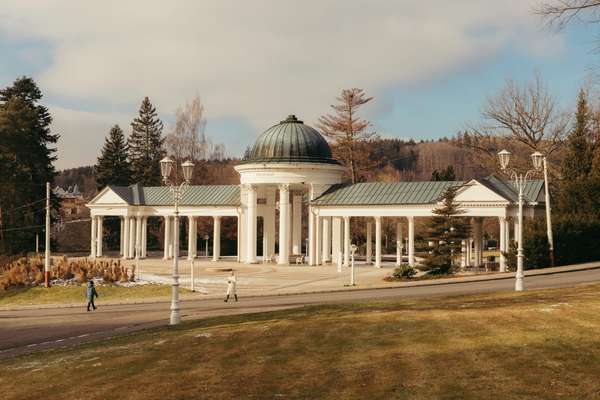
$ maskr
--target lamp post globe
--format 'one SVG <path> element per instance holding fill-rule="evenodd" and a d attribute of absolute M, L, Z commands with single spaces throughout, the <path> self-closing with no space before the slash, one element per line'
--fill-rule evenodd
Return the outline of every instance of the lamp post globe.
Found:
<path fill-rule="evenodd" d="M 511 153 L 505 149 L 501 151 L 498 154 L 499 159 L 502 170 L 505 170 L 508 166 L 510 161 L 511 155 Z"/>
<path fill-rule="evenodd" d="M 165 182 L 166 183 L 171 174 L 173 168 L 174 162 L 170 157 L 166 156 L 161 160 L 160 161 L 161 176 Z"/>
<path fill-rule="evenodd" d="M 194 164 L 192 162 L 188 160 L 181 165 L 183 172 L 184 179 L 186 183 L 190 183 L 192 176 L 194 168 Z"/>
<path fill-rule="evenodd" d="M 543 154 L 538 151 L 537 151 L 531 155 L 533 165 L 536 171 L 541 171 L 543 166 L 543 160 L 544 158 Z"/>

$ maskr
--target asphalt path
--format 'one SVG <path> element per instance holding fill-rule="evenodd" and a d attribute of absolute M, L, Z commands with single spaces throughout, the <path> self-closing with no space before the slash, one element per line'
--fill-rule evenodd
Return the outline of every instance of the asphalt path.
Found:
<path fill-rule="evenodd" d="M 68 307 L 25 309 L 10 311 L 0 311 L 0 358 L 52 348 L 66 346 L 87 341 L 114 336 L 147 328 L 168 325 L 170 306 L 169 302 L 114 305 L 103 306 L 100 301 L 96 312 L 87 312 L 84 306 L 80 308 Z M 484 293 L 514 290 L 514 279 L 500 279 L 495 280 L 472 282 L 461 282 L 423 286 L 357 290 L 304 294 L 279 295 L 275 296 L 240 297 L 240 301 L 224 303 L 221 299 L 187 300 L 180 303 L 182 320 L 190 320 L 218 316 L 252 313 L 301 307 L 307 305 L 389 299 L 408 297 L 429 297 Z M 526 289 L 534 289 L 566 287 L 600 282 L 600 269 L 594 269 L 546 275 L 526 276 L 525 281 Z"/>

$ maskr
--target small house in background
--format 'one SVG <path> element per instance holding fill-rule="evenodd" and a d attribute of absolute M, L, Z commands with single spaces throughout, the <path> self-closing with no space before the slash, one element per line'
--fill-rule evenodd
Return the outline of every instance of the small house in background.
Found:
<path fill-rule="evenodd" d="M 88 211 L 85 207 L 85 200 L 77 185 L 76 184 L 72 186 L 69 186 L 66 190 L 58 186 L 53 191 L 54 195 L 60 200 L 60 213 L 63 218 L 78 216 Z"/>

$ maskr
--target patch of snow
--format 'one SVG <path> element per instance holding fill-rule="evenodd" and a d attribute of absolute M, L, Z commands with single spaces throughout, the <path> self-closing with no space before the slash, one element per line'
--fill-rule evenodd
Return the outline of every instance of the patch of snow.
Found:
<path fill-rule="evenodd" d="M 208 338 L 212 337 L 212 334 L 207 332 L 203 333 L 201 333 L 197 335 L 193 336 L 197 338 L 203 337 L 204 338 Z"/>
<path fill-rule="evenodd" d="M 154 345 L 161 345 L 167 342 L 165 341 L 167 340 L 162 339 L 164 340 L 160 340 L 154 343 Z"/>

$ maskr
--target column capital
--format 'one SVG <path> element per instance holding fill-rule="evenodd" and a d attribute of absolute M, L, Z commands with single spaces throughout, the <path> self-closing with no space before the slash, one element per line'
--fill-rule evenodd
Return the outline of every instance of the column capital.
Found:
<path fill-rule="evenodd" d="M 217 215 L 213 216 L 213 220 L 214 220 L 216 221 L 221 219 L 221 217 L 222 216 Z"/>
<path fill-rule="evenodd" d="M 345 222 L 350 220 L 350 216 L 343 216 L 343 218 Z"/>
<path fill-rule="evenodd" d="M 289 192 L 289 187 L 290 185 L 286 183 L 287 184 L 278 184 L 278 190 L 281 191 Z"/>
<path fill-rule="evenodd" d="M 380 222 L 382 217 L 380 216 L 375 216 L 373 217 L 376 222 Z"/>

